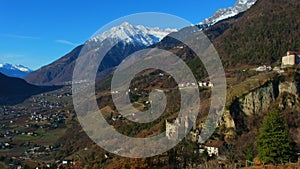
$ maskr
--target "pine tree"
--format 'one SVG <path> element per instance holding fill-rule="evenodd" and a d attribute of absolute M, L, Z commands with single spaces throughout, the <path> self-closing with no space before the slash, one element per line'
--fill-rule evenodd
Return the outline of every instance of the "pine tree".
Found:
<path fill-rule="evenodd" d="M 258 154 L 259 159 L 263 161 L 265 163 L 271 163 L 275 164 L 287 162 L 292 158 L 293 154 L 293 148 L 291 140 L 288 133 L 285 128 L 286 124 L 284 118 L 276 111 L 271 111 L 264 117 L 262 125 L 259 131 L 256 143 Z"/>

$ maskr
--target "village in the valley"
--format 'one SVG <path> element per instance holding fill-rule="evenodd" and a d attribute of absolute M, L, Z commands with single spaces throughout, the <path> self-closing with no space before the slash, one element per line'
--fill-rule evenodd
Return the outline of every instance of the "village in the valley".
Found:
<path fill-rule="evenodd" d="M 76 119 L 76 116 L 70 107 L 72 106 L 71 91 L 71 86 L 67 86 L 55 92 L 44 93 L 33 96 L 21 104 L 13 106 L 4 106 L 0 107 L 0 117 L 1 121 L 0 125 L 1 129 L 0 136 L 0 151 L 2 155 L 0 158 L 7 160 L 12 167 L 21 168 L 21 160 L 29 160 L 46 159 L 60 150 L 60 146 L 55 144 L 55 139 L 62 135 L 66 130 L 68 123 L 71 119 Z M 165 125 L 166 137 L 170 139 L 177 139 L 182 137 L 185 132 L 190 133 L 185 137 L 198 144 L 198 148 L 197 150 L 200 154 L 206 152 L 209 157 L 215 157 L 221 161 L 227 158 L 221 155 L 220 154 L 220 150 L 224 145 L 224 141 L 216 140 L 208 140 L 204 143 L 201 139 L 201 130 L 194 124 L 190 121 L 196 121 L 196 116 L 191 119 L 182 117 L 182 118 L 170 121 L 165 119 Z M 291 67 L 298 64 L 300 60 L 296 52 L 289 51 L 286 56 L 282 57 L 282 62 L 280 66 L 273 67 L 264 65 L 249 69 L 257 72 L 257 74 L 272 71 L 280 73 L 283 73 L 285 68 Z M 196 82 L 186 82 L 177 85 L 180 90 L 197 87 L 200 89 L 210 90 L 215 87 L 213 83 L 208 80 Z M 56 161 L 56 166 L 65 166 L 80 167 L 80 162 L 68 159 L 63 159 Z M 119 114 L 110 117 L 114 123 L 125 120 L 126 118 Z M 133 94 L 142 96 L 137 88 L 127 90 L 126 95 Z M 151 104 L 151 100 L 143 102 L 145 106 Z M 180 126 L 180 120 L 185 120 L 185 126 Z M 120 91 L 112 91 L 112 94 L 120 94 Z M 164 73 L 160 73 L 158 77 L 164 77 Z M 42 165 L 50 167 L 51 163 Z M 190 131 L 185 131 L 189 128 L 193 129 Z"/>

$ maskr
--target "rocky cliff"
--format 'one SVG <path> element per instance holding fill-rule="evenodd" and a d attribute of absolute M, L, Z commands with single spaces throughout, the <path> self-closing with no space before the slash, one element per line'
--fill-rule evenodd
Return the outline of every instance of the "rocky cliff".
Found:
<path fill-rule="evenodd" d="M 251 92 L 242 98 L 241 98 L 238 100 L 241 111 L 247 116 L 258 114 L 258 113 L 267 111 L 272 102 L 276 101 L 275 100 L 275 94 L 272 82 L 268 82 L 263 86 Z"/>
<path fill-rule="evenodd" d="M 236 135 L 241 135 L 250 131 L 258 125 L 261 118 L 265 113 L 272 109 L 277 109 L 283 112 L 287 109 L 295 110 L 299 102 L 299 96 L 298 98 L 299 90 L 299 85 L 296 79 L 294 78 L 286 80 L 278 80 L 278 77 L 266 82 L 260 86 L 239 97 L 235 98 L 228 108 L 224 113 L 223 117 L 223 121 L 221 124 L 225 130 L 224 132 L 225 136 L 225 140 L 235 139 Z"/>

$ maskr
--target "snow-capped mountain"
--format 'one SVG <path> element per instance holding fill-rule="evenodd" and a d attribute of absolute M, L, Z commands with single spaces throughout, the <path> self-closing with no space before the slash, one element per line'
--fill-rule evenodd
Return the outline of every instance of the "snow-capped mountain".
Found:
<path fill-rule="evenodd" d="M 137 26 L 132 25 L 126 21 L 120 25 L 114 27 L 100 34 L 98 34 L 86 41 L 84 45 L 81 45 L 77 47 L 69 53 L 49 65 L 45 66 L 38 70 L 29 74 L 25 79 L 32 84 L 47 85 L 53 84 L 58 85 L 65 84 L 69 84 L 72 80 L 73 71 L 76 60 L 81 52 L 86 50 L 92 52 L 96 55 L 98 51 L 97 48 L 102 45 L 106 45 L 112 43 L 120 42 L 111 49 L 110 50 L 102 61 L 101 65 L 100 65 L 98 70 L 100 78 L 104 77 L 103 78 L 112 73 L 114 67 L 119 65 L 123 60 L 131 54 L 137 51 L 145 48 L 153 44 L 157 43 L 171 32 L 178 31 L 175 29 L 167 29 L 163 30 L 158 28 L 151 28 L 139 25 Z M 83 46 L 86 47 L 82 50 Z"/>
<path fill-rule="evenodd" d="M 23 78 L 24 77 L 29 73 L 33 71 L 27 67 L 26 67 L 22 65 L 10 64 L 6 63 L 4 64 L 0 64 L 0 72 L 8 76 L 13 77 Z"/>
<path fill-rule="evenodd" d="M 198 26 L 202 28 L 206 28 L 222 20 L 235 16 L 240 13 L 245 11 L 251 7 L 253 5 L 254 5 L 257 0 L 237 0 L 233 7 L 226 8 L 217 10 L 213 16 L 209 18 L 206 19 L 198 24 Z"/>
<path fill-rule="evenodd" d="M 120 25 L 115 27 L 112 27 L 110 30 L 106 31 L 99 35 L 97 35 L 91 39 L 90 40 L 90 41 L 101 42 L 106 39 L 108 39 L 116 41 L 121 41 L 124 43 L 132 43 L 136 45 L 145 46 L 149 46 L 158 42 L 170 33 L 178 30 L 174 29 L 167 29 L 163 30 L 159 28 L 151 28 L 140 25 L 136 26 L 132 25 L 127 22 L 125 22 Z"/>

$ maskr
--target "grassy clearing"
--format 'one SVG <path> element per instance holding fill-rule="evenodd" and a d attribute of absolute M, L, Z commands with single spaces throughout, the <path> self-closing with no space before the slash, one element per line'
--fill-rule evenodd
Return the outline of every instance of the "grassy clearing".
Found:
<path fill-rule="evenodd" d="M 47 131 L 43 129 L 38 129 L 36 132 L 39 136 L 20 135 L 15 136 L 13 139 L 15 143 L 20 144 L 26 141 L 30 141 L 35 144 L 44 145 L 50 145 L 54 144 L 57 140 L 65 134 L 66 130 L 65 128 L 61 129 L 49 130 Z"/>
<path fill-rule="evenodd" d="M 18 135 L 14 137 L 15 139 L 24 140 L 35 140 L 39 138 L 35 136 L 25 135 L 19 134 L 21 135 Z"/>
<path fill-rule="evenodd" d="M 61 129 L 58 129 L 46 131 L 45 130 L 39 131 L 41 135 L 40 136 L 38 142 L 41 144 L 52 144 L 54 143 L 61 137 L 65 134 L 66 130 L 65 128 Z"/>

